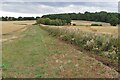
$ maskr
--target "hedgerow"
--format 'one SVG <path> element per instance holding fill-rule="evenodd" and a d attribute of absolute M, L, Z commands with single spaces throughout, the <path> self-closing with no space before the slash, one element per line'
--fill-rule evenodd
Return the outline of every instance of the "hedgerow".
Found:
<path fill-rule="evenodd" d="M 97 33 L 87 32 L 82 31 L 76 28 L 62 27 L 53 27 L 45 26 L 47 27 L 42 27 L 43 29 L 48 31 L 50 34 L 50 35 L 59 37 L 60 38 L 66 41 L 72 42 L 71 43 L 76 45 L 88 51 L 90 51 L 96 53 L 96 54 L 104 56 L 109 58 L 113 60 L 118 60 L 118 40 L 117 36 L 112 35 L 108 34 Z"/>
<path fill-rule="evenodd" d="M 52 20 L 48 18 L 39 18 L 39 20 L 38 18 L 36 22 L 39 24 L 49 25 L 62 26 L 68 23 L 66 22 L 68 21 L 59 19 Z"/>

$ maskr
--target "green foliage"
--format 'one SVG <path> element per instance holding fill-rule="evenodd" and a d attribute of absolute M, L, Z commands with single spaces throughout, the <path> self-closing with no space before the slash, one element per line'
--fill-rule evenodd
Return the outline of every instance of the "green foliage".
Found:
<path fill-rule="evenodd" d="M 51 25 L 60 26 L 67 24 L 66 20 L 62 20 L 58 19 L 52 20 L 48 18 L 39 18 L 39 20 L 38 18 L 36 22 L 39 24 Z"/>
<path fill-rule="evenodd" d="M 112 24 L 110 25 L 115 25 L 120 23 L 120 18 L 119 19 L 120 15 L 119 13 L 108 13 L 104 11 L 100 11 L 102 12 L 89 13 L 91 12 L 79 13 L 71 13 L 59 14 L 55 14 L 43 15 L 42 18 L 58 19 L 66 20 L 68 24 L 69 24 L 71 20 L 84 20 L 91 21 L 102 22 L 106 22 Z M 118 20 L 119 22 L 117 22 Z"/>
<path fill-rule="evenodd" d="M 23 75 L 27 75 L 31 74 L 36 78 L 44 77 L 45 70 L 46 72 L 48 68 L 46 66 L 49 64 L 46 61 L 46 59 L 52 59 L 47 56 L 50 54 L 60 54 L 64 52 L 65 51 L 66 53 L 68 49 L 67 45 L 64 49 L 61 47 L 65 46 L 63 42 L 63 45 L 59 44 L 57 40 L 49 36 L 47 32 L 41 29 L 39 26 L 33 25 L 25 31 L 19 34 L 18 36 L 23 35 L 24 35 L 20 40 L 16 40 L 11 43 L 12 42 L 6 42 L 2 44 L 4 45 L 2 50 L 4 54 L 3 57 L 3 64 L 1 65 L 0 66 L 2 68 L 3 72 L 3 77 L 7 78 L 6 77 L 6 76 L 9 77 L 19 76 L 19 74 Z M 14 71 L 14 73 L 9 71 L 12 70 Z M 53 69 L 52 74 L 54 71 Z M 11 37 L 13 35 L 12 33 Z M 50 49 L 51 48 L 53 49 Z"/>
<path fill-rule="evenodd" d="M 0 21 L 2 21 L 2 18 L 0 16 Z"/>
<path fill-rule="evenodd" d="M 113 17 L 110 19 L 110 23 L 112 26 L 116 26 L 118 23 L 119 19 L 117 17 Z"/>
<path fill-rule="evenodd" d="M 63 25 L 64 25 L 64 23 L 69 24 L 71 24 L 71 20 L 83 20 L 92 21 L 101 22 L 105 22 L 109 23 L 113 26 L 117 26 L 115 25 L 120 24 L 120 13 L 110 13 L 103 11 L 99 12 L 91 13 L 90 12 L 80 13 L 70 13 L 58 14 L 54 14 L 44 15 L 40 18 L 47 18 L 51 19 L 56 20 L 57 19 L 64 20 L 66 21 L 62 21 L 62 24 L 61 22 L 59 23 L 55 24 L 55 21 L 51 22 L 53 23 L 56 25 L 60 24 L 60 23 Z M 13 17 L 9 17 L 5 16 L 7 17 L 1 17 L 3 21 L 13 21 L 20 20 L 18 21 L 25 20 L 38 20 L 40 17 L 37 16 L 36 18 L 32 17 L 19 17 L 17 18 Z M 49 20 L 47 19 L 46 24 L 50 23 L 49 22 Z"/>
<path fill-rule="evenodd" d="M 7 69 L 7 65 L 6 64 L 2 64 L 2 69 L 5 70 Z"/>
<path fill-rule="evenodd" d="M 45 72 L 43 67 L 37 67 L 35 70 L 36 78 L 40 78 L 43 77 L 43 76 Z"/>

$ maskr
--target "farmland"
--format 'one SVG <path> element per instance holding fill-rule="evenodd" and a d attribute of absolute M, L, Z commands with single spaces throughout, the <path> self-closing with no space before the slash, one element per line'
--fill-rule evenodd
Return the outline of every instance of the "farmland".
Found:
<path fill-rule="evenodd" d="M 20 32 L 23 31 L 29 27 L 30 25 L 35 23 L 35 21 L 5 21 L 1 22 L 0 23 L 2 23 L 2 26 L 5 26 L 0 28 L 2 30 L 0 30 L 3 36 L 2 37 L 2 41 L 7 41 L 9 39 L 17 38 L 17 36 L 16 32 Z"/>
<path fill-rule="evenodd" d="M 84 30 L 88 31 L 100 33 L 111 34 L 116 34 L 114 35 L 118 34 L 118 26 L 110 26 L 110 24 L 108 23 L 101 22 L 87 21 L 74 20 L 73 19 L 72 24 L 76 24 L 76 26 L 80 29 L 86 31 Z M 89 26 L 92 24 L 101 24 L 104 26 Z M 73 26 L 72 25 L 72 27 L 73 27 Z"/>
<path fill-rule="evenodd" d="M 99 22 L 89 21 L 75 20 L 74 20 L 71 22 L 72 24 L 68 26 L 69 25 L 63 26 L 57 26 L 58 27 L 62 27 L 60 28 L 65 27 L 67 27 L 76 29 L 80 29 L 81 31 L 90 32 L 99 33 L 106 34 L 110 34 L 118 36 L 118 26 L 110 26 L 110 24 L 108 23 Z M 91 24 L 101 24 L 104 26 L 91 26 Z M 55 26 L 54 26 L 48 25 L 51 27 L 57 27 Z M 76 24 L 76 26 L 73 26 L 73 24 Z M 44 25 L 43 24 L 43 26 L 44 26 Z"/>
<path fill-rule="evenodd" d="M 2 34 L 5 34 L 16 31 L 20 29 L 26 27 L 24 26 L 29 25 L 35 23 L 35 21 L 4 21 L 2 22 L 2 26 L 5 26 L 3 27 L 2 28 Z"/>
<path fill-rule="evenodd" d="M 8 41 L 3 42 L 3 67 L 3 77 L 8 78 L 12 77 L 13 78 L 42 78 L 40 77 L 47 78 L 53 78 L 64 77 L 68 78 L 73 77 L 80 78 L 78 77 L 87 78 L 113 78 L 118 77 L 118 72 L 112 68 L 103 64 L 102 62 L 96 59 L 91 57 L 84 52 L 80 50 L 77 50 L 76 47 L 71 44 L 69 44 L 56 38 L 51 36 L 54 33 L 50 34 L 49 32 L 57 31 L 56 27 L 65 30 L 63 29 L 68 29 L 74 31 L 80 29 L 80 31 L 87 32 L 93 32 L 93 34 L 97 33 L 102 34 L 111 34 L 113 35 L 118 34 L 118 28 L 116 27 L 111 26 L 107 23 L 103 23 L 103 26 L 91 26 L 90 27 L 91 22 L 83 21 L 72 21 L 74 22 L 71 22 L 76 24 L 76 26 L 60 26 L 40 25 L 31 25 L 35 23 L 35 21 L 6 21 L 8 22 L 3 22 L 2 31 L 3 29 L 3 39 L 9 39 Z M 12 37 L 18 37 L 14 39 L 10 39 Z M 44 30 L 49 29 L 48 32 Z M 88 25 L 90 26 L 86 26 L 87 25 Z M 54 36 L 56 35 L 55 33 Z M 70 39 L 72 38 L 67 38 Z"/>

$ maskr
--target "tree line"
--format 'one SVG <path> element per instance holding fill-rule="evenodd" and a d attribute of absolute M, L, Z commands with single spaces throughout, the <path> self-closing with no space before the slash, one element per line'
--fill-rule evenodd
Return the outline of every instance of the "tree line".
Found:
<path fill-rule="evenodd" d="M 41 17 L 19 17 L 17 18 L 13 17 L 9 17 L 5 16 L 7 17 L 0 17 L 0 20 L 3 21 L 16 21 L 29 20 L 35 20 Z"/>
<path fill-rule="evenodd" d="M 104 22 L 109 23 L 113 26 L 115 26 L 119 24 L 120 24 L 120 13 L 110 13 L 103 11 L 100 12 L 97 12 L 93 13 L 89 12 L 81 13 L 70 13 L 56 14 L 43 15 L 41 18 L 48 18 L 54 20 L 56 20 L 56 22 L 56 23 L 59 22 L 58 20 L 61 20 L 60 23 L 62 20 L 64 24 L 64 19 L 65 21 L 65 23 L 70 24 L 71 24 L 71 20 L 84 20 L 89 21 Z M 40 18 L 41 17 L 19 17 L 17 18 L 13 17 L 9 17 L 5 16 L 7 17 L 0 17 L 0 20 L 5 21 L 15 21 L 30 20 L 36 20 Z M 52 22 L 53 24 L 55 21 Z M 58 19 L 57 21 L 56 19 Z M 54 24 L 56 25 L 58 24 L 56 24 Z"/>
<path fill-rule="evenodd" d="M 113 26 L 115 26 L 119 24 L 120 24 L 120 13 L 110 13 L 103 11 L 99 12 L 91 13 L 90 12 L 80 13 L 69 13 L 59 14 L 55 14 L 43 15 L 42 18 L 58 19 L 66 20 L 65 19 L 69 22 L 71 21 L 69 20 L 85 20 L 89 21 L 104 22 L 109 23 Z"/>
<path fill-rule="evenodd" d="M 56 19 L 52 19 L 54 20 L 47 18 L 39 18 L 38 20 L 37 18 L 37 22 L 36 20 L 37 24 L 39 24 L 52 25 L 59 26 L 68 25 L 69 24 L 66 20 Z"/>

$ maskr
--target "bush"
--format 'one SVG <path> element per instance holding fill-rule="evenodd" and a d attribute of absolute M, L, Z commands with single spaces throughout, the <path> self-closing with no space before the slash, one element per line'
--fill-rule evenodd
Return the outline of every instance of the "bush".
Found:
<path fill-rule="evenodd" d="M 102 26 L 102 24 L 91 24 L 91 26 Z"/>
<path fill-rule="evenodd" d="M 52 25 L 58 26 L 62 26 L 68 23 L 66 22 L 68 21 L 59 19 L 52 20 L 48 18 L 39 18 L 38 20 L 37 18 L 37 22 L 36 20 L 37 24 L 39 24 Z"/>
<path fill-rule="evenodd" d="M 51 22 L 49 18 L 45 18 L 44 20 L 44 24 L 47 25 L 49 25 Z"/>

